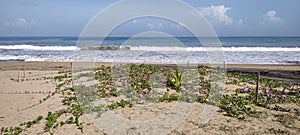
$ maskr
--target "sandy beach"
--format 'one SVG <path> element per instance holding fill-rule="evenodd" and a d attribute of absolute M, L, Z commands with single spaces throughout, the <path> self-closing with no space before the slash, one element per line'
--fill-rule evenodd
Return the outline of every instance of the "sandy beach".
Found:
<path fill-rule="evenodd" d="M 38 134 L 46 135 L 51 133 L 44 131 L 48 112 L 55 112 L 59 110 L 63 110 L 67 106 L 61 101 L 67 96 L 63 94 L 65 88 L 71 87 L 71 83 L 66 83 L 57 89 L 61 82 L 54 78 L 62 74 L 58 71 L 64 71 L 71 70 L 71 63 L 65 62 L 6 62 L 0 64 L 0 127 L 15 127 L 24 122 L 33 120 L 39 116 L 43 116 L 42 120 L 25 129 L 20 133 L 25 135 Z M 216 112 L 210 120 L 205 125 L 199 126 L 199 116 L 205 107 L 206 103 L 196 103 L 192 111 L 184 121 L 177 127 L 169 133 L 170 135 L 185 134 L 197 135 L 200 134 L 296 134 L 300 134 L 300 119 L 299 115 L 300 107 L 299 103 L 289 103 L 275 104 L 283 108 L 290 108 L 292 111 L 280 111 L 272 109 L 267 109 L 266 107 L 252 106 L 259 113 L 252 116 L 248 116 L 243 120 L 233 117 L 227 116 L 225 112 Z M 142 120 L 147 119 L 152 119 L 158 115 L 162 114 L 173 106 L 173 102 L 162 102 L 157 104 L 153 108 L 149 109 L 143 107 L 135 106 L 131 108 L 127 107 L 114 110 L 115 113 L 130 119 Z M 85 115 L 83 115 L 78 119 L 83 125 L 83 132 L 79 129 L 76 123 L 66 124 L 53 129 L 53 133 L 58 135 L 65 134 L 73 135 L 82 134 L 90 135 L 95 134 L 111 134 L 99 128 Z M 299 75 L 300 65 L 226 65 L 228 70 L 257 71 L 294 71 L 295 75 Z M 236 89 L 243 88 L 239 85 L 231 84 L 227 84 L 225 92 L 232 93 Z M 65 113 L 60 116 L 57 121 L 65 121 L 73 114 Z M 111 63 L 96 63 L 96 66 L 104 65 L 108 66 Z M 131 131 L 123 134 L 136 134 L 134 127 Z M 299 81 L 297 79 L 298 83 L 295 87 L 295 92 L 299 91 Z M 156 131 L 164 127 L 157 127 Z M 269 107 L 274 107 L 274 104 Z"/>
<path fill-rule="evenodd" d="M 0 0 L 0 135 L 229 135 L 300 135 L 300 35 L 299 0 L 283 1 L 242 1 L 225 0 L 221 1 L 173 0 L 110 0 L 77 1 L 41 0 Z"/>
<path fill-rule="evenodd" d="M 71 68 L 71 63 L 69 62 L 2 62 L 4 63 L 0 63 L 0 70 L 19 70 L 17 69 L 24 70 L 22 69 L 29 70 L 42 70 L 40 71 L 46 70 L 44 71 L 51 70 L 57 71 L 62 70 L 70 70 Z M 299 71 L 300 69 L 300 65 L 281 65 L 263 64 L 227 64 L 226 67 L 226 69 L 251 69 L 255 70 L 259 69 L 266 70 L 286 70 Z M 176 66 L 181 67 L 186 67 L 187 65 L 161 64 L 159 65 L 161 66 L 172 67 Z M 95 66 L 108 65 L 112 65 L 112 63 L 95 63 Z M 194 64 L 195 65 L 188 65 L 191 66 L 198 66 Z M 207 65 L 209 64 L 204 64 Z"/>

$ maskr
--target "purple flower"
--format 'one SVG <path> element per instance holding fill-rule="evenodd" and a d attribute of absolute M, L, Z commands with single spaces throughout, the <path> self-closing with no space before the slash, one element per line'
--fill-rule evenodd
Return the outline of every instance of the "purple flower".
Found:
<path fill-rule="evenodd" d="M 59 114 L 61 113 L 61 110 L 57 110 L 56 113 Z"/>
<path fill-rule="evenodd" d="M 198 93 L 197 95 L 198 97 L 202 97 L 203 95 Z"/>
<path fill-rule="evenodd" d="M 139 94 L 139 97 L 142 98 L 144 97 L 143 94 Z"/>
<path fill-rule="evenodd" d="M 257 94 L 261 95 L 263 93 L 261 91 Z"/>
<path fill-rule="evenodd" d="M 278 97 L 275 97 L 275 101 L 278 101 L 279 100 Z"/>
<path fill-rule="evenodd" d="M 268 88 L 264 88 L 265 92 L 268 93 L 270 92 L 270 89 Z"/>
<path fill-rule="evenodd" d="M 66 105 L 70 103 L 68 101 L 64 101 L 65 106 Z"/>
<path fill-rule="evenodd" d="M 266 97 L 263 99 L 263 102 L 267 103 L 266 102 L 268 101 Z"/>
<path fill-rule="evenodd" d="M 91 107 L 88 105 L 86 105 L 85 108 L 88 109 Z"/>
<path fill-rule="evenodd" d="M 228 103 L 225 107 L 225 109 L 228 109 L 230 106 Z"/>
<path fill-rule="evenodd" d="M 247 92 L 247 88 L 242 88 L 242 92 Z"/>
<path fill-rule="evenodd" d="M 274 95 L 276 94 L 271 94 L 272 97 L 276 96 Z"/>
<path fill-rule="evenodd" d="M 289 97 L 286 95 L 285 98 L 287 101 Z"/>

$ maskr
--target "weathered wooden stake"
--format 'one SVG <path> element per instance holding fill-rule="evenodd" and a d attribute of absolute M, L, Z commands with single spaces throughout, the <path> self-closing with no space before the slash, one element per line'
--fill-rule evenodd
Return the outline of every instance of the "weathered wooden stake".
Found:
<path fill-rule="evenodd" d="M 72 85 L 72 89 L 74 87 L 73 76 L 73 64 L 74 63 L 70 62 L 71 66 L 71 76 L 72 82 L 71 80 Z"/>
<path fill-rule="evenodd" d="M 256 85 L 256 100 L 258 103 L 258 92 L 260 79 L 260 72 L 257 72 L 257 76 Z"/>
<path fill-rule="evenodd" d="M 17 82 L 19 82 L 20 78 L 20 69 L 18 65 L 18 78 Z"/>
<path fill-rule="evenodd" d="M 226 63 L 224 59 L 223 63 L 223 67 L 224 75 L 224 80 L 226 86 L 227 75 L 226 72 L 227 72 L 226 67 Z"/>
<path fill-rule="evenodd" d="M 22 65 L 23 71 L 23 78 L 26 78 L 25 74 L 25 70 L 24 65 Z"/>

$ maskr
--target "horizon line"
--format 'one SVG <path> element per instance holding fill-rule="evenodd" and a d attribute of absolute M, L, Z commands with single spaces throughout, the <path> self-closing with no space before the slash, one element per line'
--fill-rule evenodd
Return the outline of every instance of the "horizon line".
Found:
<path fill-rule="evenodd" d="M 246 35 L 238 36 L 234 35 L 232 36 L 219 36 L 216 38 L 225 38 L 229 37 L 233 38 L 234 37 L 238 38 L 249 37 L 256 38 L 263 37 L 267 38 L 286 37 L 293 37 L 295 38 L 300 37 L 300 34 L 299 36 L 293 35 L 294 36 L 289 35 L 277 36 L 279 35 L 273 36 L 275 35 L 271 36 L 264 35 L 260 36 L 262 35 L 256 35 L 244 36 Z M 45 36 L 47 35 L 39 36 L 4 36 L 0 35 L 1 38 L 10 37 L 18 37 L 22 38 L 25 37 L 23 38 L 29 37 L 27 38 L 34 37 L 32 38 L 37 37 L 67 37 L 74 38 L 78 38 L 81 36 L 65 36 L 61 35 L 53 36 L 55 35 Z M 81 38 L 132 38 L 129 36 L 112 36 L 104 37 L 90 36 L 86 36 Z M 143 38 L 170 38 L 172 37 L 167 37 L 151 36 L 146 36 L 144 37 L 140 37 Z M 197 37 L 191 36 L 173 36 L 176 38 L 195 38 Z M 207 38 L 205 37 L 199 37 L 202 38 Z M 210 38 L 212 37 L 207 37 Z"/>

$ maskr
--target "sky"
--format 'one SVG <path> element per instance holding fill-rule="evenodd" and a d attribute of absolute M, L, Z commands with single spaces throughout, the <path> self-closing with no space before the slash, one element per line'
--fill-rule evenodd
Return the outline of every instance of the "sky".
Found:
<path fill-rule="evenodd" d="M 300 36 L 300 19 L 299 15 L 300 11 L 300 0 L 182 0 L 202 14 L 217 34 L 219 36 Z M 79 36 L 85 27 L 96 14 L 105 9 L 110 5 L 119 0 L 0 0 L 0 36 Z M 158 31 L 168 33 L 175 36 L 190 36 L 188 31 L 183 27 L 186 25 L 159 18 L 150 18 L 144 17 L 131 20 L 123 24 L 112 31 L 111 36 L 128 36 L 134 33 L 153 31 Z M 137 4 L 131 8 L 133 12 L 141 12 L 136 10 Z M 131 11 L 120 11 L 115 12 L 127 13 Z M 168 10 L 168 4 L 165 9 Z M 194 19 L 191 17 L 191 21 Z"/>

